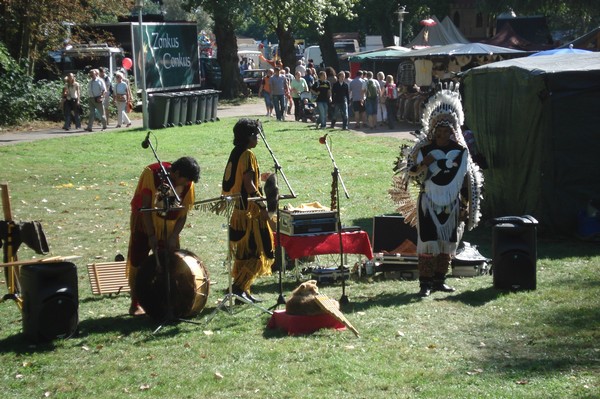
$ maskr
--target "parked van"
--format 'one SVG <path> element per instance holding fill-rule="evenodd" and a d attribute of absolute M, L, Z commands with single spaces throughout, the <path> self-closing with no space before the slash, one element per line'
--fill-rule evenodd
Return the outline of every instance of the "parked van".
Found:
<path fill-rule="evenodd" d="M 335 47 L 338 58 L 345 54 L 358 52 L 360 51 L 359 44 L 357 40 L 344 40 L 334 42 L 334 47 Z M 319 46 L 310 46 L 305 49 L 304 56 L 307 63 L 309 59 L 312 59 L 315 65 L 320 67 L 323 62 L 321 51 Z"/>
<path fill-rule="evenodd" d="M 321 65 L 323 62 L 320 48 L 317 44 L 316 46 L 310 46 L 305 49 L 304 54 L 304 58 L 307 63 L 312 59 L 316 67 Z"/>

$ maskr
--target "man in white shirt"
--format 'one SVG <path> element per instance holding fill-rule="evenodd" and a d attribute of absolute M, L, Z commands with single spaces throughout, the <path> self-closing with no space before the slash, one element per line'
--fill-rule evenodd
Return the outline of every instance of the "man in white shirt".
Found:
<path fill-rule="evenodd" d="M 354 113 L 356 125 L 357 129 L 361 127 L 361 122 L 365 123 L 365 104 L 364 104 L 366 89 L 366 82 L 363 78 L 363 72 L 359 70 L 356 75 L 355 79 L 350 82 L 349 86 L 351 97 L 352 105 L 352 109 Z"/>
<path fill-rule="evenodd" d="M 92 131 L 96 110 L 101 117 L 102 130 L 105 130 L 107 126 L 107 122 L 104 110 L 103 102 L 106 95 L 107 95 L 105 83 L 99 76 L 99 69 L 92 69 L 89 73 L 90 81 L 88 85 L 89 109 L 90 114 L 89 115 L 88 124 L 86 130 L 91 132 Z"/>

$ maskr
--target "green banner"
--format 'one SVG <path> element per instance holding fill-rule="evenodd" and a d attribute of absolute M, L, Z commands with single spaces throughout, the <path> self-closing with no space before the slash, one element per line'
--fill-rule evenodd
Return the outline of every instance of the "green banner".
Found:
<path fill-rule="evenodd" d="M 200 87 L 200 79 L 197 34 L 197 29 L 195 23 L 142 23 L 143 48 L 140 44 L 140 24 L 132 24 L 132 31 L 135 67 L 136 73 L 136 84 L 138 89 L 142 89 L 142 65 L 140 60 L 144 59 L 145 79 L 147 92 L 157 92 Z"/>

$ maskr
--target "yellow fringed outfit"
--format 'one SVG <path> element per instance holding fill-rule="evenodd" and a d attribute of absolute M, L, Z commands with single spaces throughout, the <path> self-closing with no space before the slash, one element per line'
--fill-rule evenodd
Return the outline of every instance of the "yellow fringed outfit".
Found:
<path fill-rule="evenodd" d="M 244 291 L 249 292 L 252 284 L 257 277 L 271 274 L 271 268 L 274 261 L 274 241 L 272 231 L 267 221 L 260 218 L 261 208 L 253 201 L 247 199 L 259 193 L 247 193 L 243 183 L 245 173 L 252 172 L 255 187 L 260 187 L 260 173 L 258 163 L 254 154 L 250 149 L 235 147 L 231 153 L 224 175 L 222 196 L 239 194 L 230 221 L 229 229 L 230 249 L 234 257 L 234 262 L 232 271 L 233 283 Z"/>

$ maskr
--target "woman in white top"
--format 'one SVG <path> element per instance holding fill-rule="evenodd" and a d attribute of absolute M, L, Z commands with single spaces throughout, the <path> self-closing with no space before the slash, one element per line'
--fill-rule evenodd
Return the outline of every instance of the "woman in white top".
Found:
<path fill-rule="evenodd" d="M 309 90 L 308 86 L 300 71 L 296 71 L 295 77 L 291 82 L 291 95 L 294 103 L 295 119 L 298 122 L 303 116 L 303 107 L 301 99 L 300 94 L 304 92 L 308 92 Z"/>
<path fill-rule="evenodd" d="M 70 130 L 71 120 L 74 120 L 76 129 L 80 129 L 81 127 L 79 110 L 80 100 L 80 84 L 77 82 L 73 73 L 69 73 L 65 78 L 65 85 L 63 89 L 63 108 L 65 119 L 65 123 L 63 127 L 64 130 Z"/>
<path fill-rule="evenodd" d="M 127 107 L 131 102 L 132 98 L 130 89 L 129 85 L 120 71 L 115 73 L 116 82 L 114 87 L 114 91 L 115 95 L 114 97 L 117 109 L 117 128 L 121 127 L 122 122 L 126 122 L 126 127 L 130 127 L 131 122 L 127 114 Z"/>

